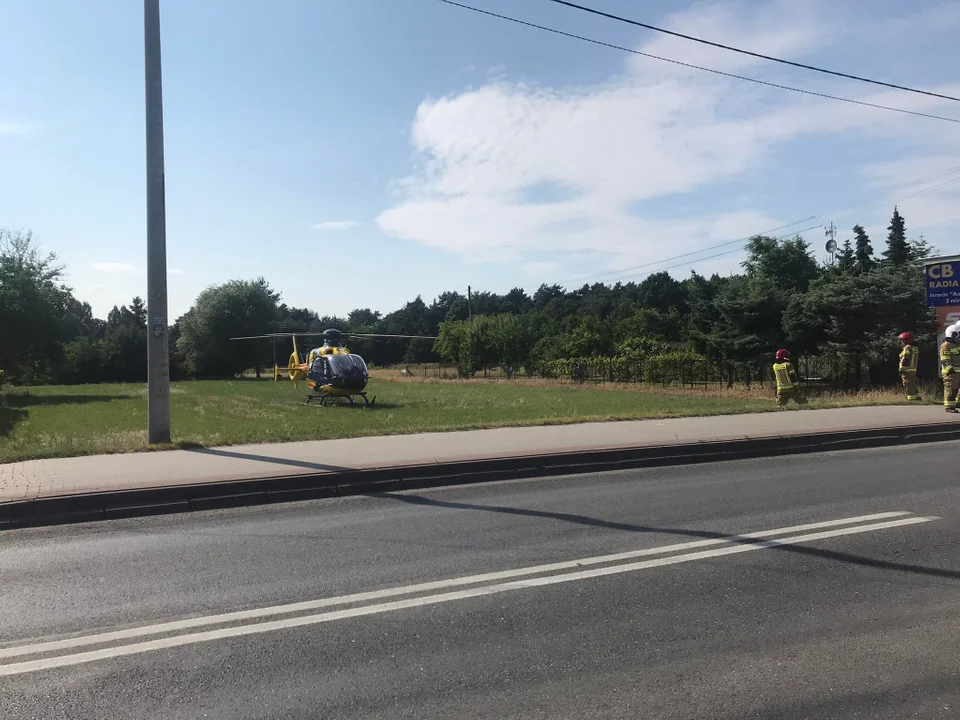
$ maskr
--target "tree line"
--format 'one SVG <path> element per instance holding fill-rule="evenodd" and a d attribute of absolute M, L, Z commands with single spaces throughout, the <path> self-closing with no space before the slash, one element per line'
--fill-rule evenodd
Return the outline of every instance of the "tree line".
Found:
<path fill-rule="evenodd" d="M 864 228 L 857 224 L 830 264 L 817 262 L 803 238 L 751 237 L 740 273 L 707 277 L 694 272 L 680 280 L 665 272 L 652 273 L 640 283 L 590 284 L 571 290 L 545 283 L 530 295 L 519 287 L 503 294 L 445 292 L 428 304 L 419 296 L 389 314 L 358 307 L 345 317 L 322 316 L 312 309 L 288 306 L 264 278 L 232 281 L 206 289 L 168 331 L 172 379 L 233 377 L 242 372 L 287 365 L 290 340 L 230 341 L 232 337 L 288 332 L 318 333 L 331 326 L 346 332 L 436 336 L 436 340 L 351 338 L 349 345 L 372 365 L 430 362 L 450 362 L 464 377 L 498 366 L 507 374 L 575 375 L 579 367 L 602 366 L 619 377 L 662 377 L 668 360 L 720 373 L 730 382 L 757 379 L 767 372 L 773 350 L 787 346 L 795 357 L 817 358 L 843 370 L 839 383 L 857 388 L 865 382 L 883 383 L 896 381 L 897 333 L 910 329 L 924 347 L 935 343 L 934 312 L 927 306 L 918 262 L 936 252 L 922 237 L 908 241 L 905 220 L 895 207 L 883 251 L 877 254 Z M 19 384 L 145 382 L 147 321 L 144 301 L 139 296 L 100 319 L 63 282 L 63 269 L 53 254 L 40 255 L 30 233 L 0 231 L 0 369 L 7 380 Z M 927 373 L 935 367 L 935 352 L 922 353 Z"/>

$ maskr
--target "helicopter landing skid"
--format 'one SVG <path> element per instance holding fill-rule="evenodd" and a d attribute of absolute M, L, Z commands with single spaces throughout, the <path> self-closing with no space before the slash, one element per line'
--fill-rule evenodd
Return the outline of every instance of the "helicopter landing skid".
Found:
<path fill-rule="evenodd" d="M 360 392 L 353 395 L 337 396 L 325 393 L 315 394 L 310 394 L 306 396 L 305 404 L 309 406 L 313 400 L 318 400 L 321 407 L 331 403 L 335 404 L 337 400 L 346 398 L 351 406 L 358 404 L 354 399 L 354 395 L 363 399 L 363 407 L 370 407 L 374 406 L 376 398 L 369 399 L 366 392 Z"/>

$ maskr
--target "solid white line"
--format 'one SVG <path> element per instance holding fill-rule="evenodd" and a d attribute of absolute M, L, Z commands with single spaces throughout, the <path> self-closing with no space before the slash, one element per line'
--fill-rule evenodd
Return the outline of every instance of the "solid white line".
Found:
<path fill-rule="evenodd" d="M 910 515 L 910 512 L 894 511 L 819 522 L 739 535 L 732 540 L 727 538 L 714 538 L 587 558 L 442 580 L 380 590 L 282 605 L 187 619 L 42 643 L 0 649 L 0 659 L 17 657 L 74 648 L 227 623 L 293 613 L 423 592 L 544 573 L 705 547 L 730 544 L 738 538 L 755 539 Z"/>
<path fill-rule="evenodd" d="M 769 548 L 929 522 L 940 518 L 932 516 L 907 518 L 764 541 L 747 545 L 737 545 L 649 560 L 543 577 L 526 579 L 429 596 L 425 596 L 310 615 L 189 634 L 67 655 L 58 656 L 0 666 L 0 676 L 17 675 L 51 668 L 71 666 L 90 662 L 211 641 L 257 634 L 410 608 L 430 605 L 510 591 L 611 575 Z"/>

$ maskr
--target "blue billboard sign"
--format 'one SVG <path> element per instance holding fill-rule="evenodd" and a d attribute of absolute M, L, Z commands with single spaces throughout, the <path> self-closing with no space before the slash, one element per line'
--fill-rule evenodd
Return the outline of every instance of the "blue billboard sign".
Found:
<path fill-rule="evenodd" d="M 927 305 L 931 307 L 960 306 L 960 261 L 929 264 L 924 268 Z"/>

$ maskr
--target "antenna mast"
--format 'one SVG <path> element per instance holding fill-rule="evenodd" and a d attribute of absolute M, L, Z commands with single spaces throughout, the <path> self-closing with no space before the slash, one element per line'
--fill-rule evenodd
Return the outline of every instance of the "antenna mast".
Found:
<path fill-rule="evenodd" d="M 829 254 L 828 264 L 832 265 L 835 260 L 835 254 L 837 247 L 837 243 L 835 239 L 836 231 L 833 221 L 831 221 L 829 228 L 825 230 L 825 235 L 829 238 L 824 247 Z"/>

